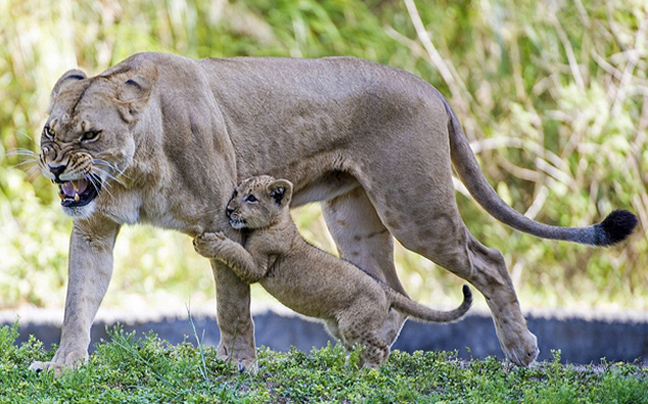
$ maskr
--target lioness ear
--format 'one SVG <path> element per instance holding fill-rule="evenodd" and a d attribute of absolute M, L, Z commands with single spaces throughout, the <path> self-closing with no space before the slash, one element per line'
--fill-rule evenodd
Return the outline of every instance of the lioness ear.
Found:
<path fill-rule="evenodd" d="M 275 201 L 276 205 L 289 204 L 291 199 L 293 187 L 292 183 L 284 179 L 280 179 L 275 181 L 268 185 L 268 190 L 271 196 Z"/>
<path fill-rule="evenodd" d="M 120 113 L 125 121 L 130 123 L 135 119 L 138 114 L 148 102 L 151 90 L 151 85 L 147 79 L 139 75 L 130 78 L 120 85 L 117 95 L 118 100 L 122 101 L 120 108 Z"/>
<path fill-rule="evenodd" d="M 70 85 L 79 81 L 87 78 L 86 74 L 82 71 L 77 69 L 73 69 L 68 71 L 61 76 L 53 88 L 50 98 L 50 104 L 48 108 L 48 114 L 51 113 L 51 109 L 53 105 L 55 98 L 66 88 Z"/>

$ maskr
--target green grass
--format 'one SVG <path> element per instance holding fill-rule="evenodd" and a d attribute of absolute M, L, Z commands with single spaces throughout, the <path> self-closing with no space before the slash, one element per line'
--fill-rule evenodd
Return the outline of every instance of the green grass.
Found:
<path fill-rule="evenodd" d="M 67 242 L 72 222 L 61 214 L 55 188 L 38 172 L 38 168 L 16 149 L 37 151 L 53 84 L 66 70 L 78 67 L 94 75 L 138 51 L 164 51 L 190 57 L 275 56 L 314 57 L 345 55 L 361 57 L 412 72 L 439 88 L 456 111 L 492 185 L 516 209 L 550 225 L 585 226 L 601 220 L 614 208 L 628 209 L 639 215 L 640 226 L 627 243 L 611 249 L 596 249 L 560 242 L 547 242 L 514 231 L 490 218 L 458 187 L 458 206 L 471 232 L 485 244 L 503 251 L 523 308 L 591 306 L 601 310 L 648 309 L 647 273 L 648 263 L 648 101 L 647 93 L 648 49 L 645 0 L 553 2 L 529 0 L 417 0 L 415 13 L 409 1 L 359 0 L 254 0 L 238 1 L 184 0 L 80 1 L 0 0 L 0 258 L 0 309 L 21 306 L 62 307 L 67 275 Z M 115 273 L 104 307 L 129 306 L 145 297 L 151 306 L 213 303 L 213 282 L 207 261 L 196 256 L 188 237 L 143 226 L 121 230 L 115 253 Z M 462 280 L 417 255 L 397 248 L 395 257 L 401 280 L 410 296 L 423 303 L 451 304 Z M 301 231 L 311 240 L 333 251 L 317 207 L 308 206 L 296 214 Z"/>
<path fill-rule="evenodd" d="M 263 348 L 258 350 L 259 370 L 256 375 L 238 372 L 235 366 L 216 359 L 215 348 L 196 349 L 189 343 L 170 345 L 151 334 L 142 337 L 126 333 L 117 328 L 111 330 L 111 340 L 98 343 L 86 366 L 55 379 L 51 373 L 37 374 L 26 370 L 33 360 L 50 360 L 53 352 L 44 350 L 41 343 L 33 339 L 18 346 L 14 345 L 19 329 L 5 326 L 0 329 L 0 403 L 61 403 L 65 402 L 102 403 L 309 403 L 549 403 L 553 404 L 596 403 L 640 404 L 648 402 L 648 369 L 629 364 L 600 364 L 596 366 L 577 367 L 559 364 L 559 353 L 552 362 L 541 363 L 531 369 L 518 368 L 494 359 L 460 361 L 454 353 L 434 352 L 418 352 L 411 354 L 395 351 L 384 366 L 378 370 L 357 369 L 359 352 L 353 352 L 347 363 L 345 352 L 340 346 L 331 346 L 306 353 L 294 350 L 287 353 L 279 353 Z"/>

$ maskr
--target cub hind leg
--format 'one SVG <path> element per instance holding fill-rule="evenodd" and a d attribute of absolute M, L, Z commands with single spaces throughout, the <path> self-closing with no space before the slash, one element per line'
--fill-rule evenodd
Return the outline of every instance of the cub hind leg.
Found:
<path fill-rule="evenodd" d="M 390 351 L 389 345 L 383 339 L 377 331 L 361 331 L 350 329 L 345 329 L 343 332 L 345 341 L 348 341 L 345 345 L 349 350 L 353 349 L 356 344 L 360 345 L 363 349 L 360 366 L 364 366 L 373 369 L 378 369 L 388 358 Z"/>
<path fill-rule="evenodd" d="M 363 349 L 360 366 L 365 366 L 374 369 L 378 369 L 388 358 L 390 351 L 389 345 L 381 335 L 380 331 L 386 316 L 374 316 L 369 313 L 366 317 L 341 319 L 338 324 L 339 331 L 342 336 L 343 343 L 350 352 L 356 345 L 360 345 Z"/>
<path fill-rule="evenodd" d="M 337 321 L 332 319 L 328 319 L 330 320 L 325 320 L 324 324 L 326 329 L 331 336 L 344 343 L 342 334 L 340 332 Z"/>

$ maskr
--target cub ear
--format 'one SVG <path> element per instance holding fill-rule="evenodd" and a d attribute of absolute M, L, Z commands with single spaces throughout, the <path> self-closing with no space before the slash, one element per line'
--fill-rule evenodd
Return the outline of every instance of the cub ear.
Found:
<path fill-rule="evenodd" d="M 50 104 L 47 112 L 50 113 L 55 99 L 70 85 L 79 81 L 87 78 L 86 74 L 82 71 L 77 69 L 73 69 L 68 71 L 61 76 L 54 86 L 50 98 Z"/>
<path fill-rule="evenodd" d="M 291 200 L 293 185 L 290 181 L 284 179 L 280 179 L 275 181 L 268 185 L 268 189 L 270 196 L 274 199 L 276 204 L 281 205 L 283 204 L 288 205 Z"/>
<path fill-rule="evenodd" d="M 152 87 L 149 81 L 143 77 L 138 75 L 130 78 L 120 85 L 118 89 L 117 97 L 120 102 L 120 113 L 125 121 L 129 123 L 135 120 L 138 114 L 148 102 Z"/>

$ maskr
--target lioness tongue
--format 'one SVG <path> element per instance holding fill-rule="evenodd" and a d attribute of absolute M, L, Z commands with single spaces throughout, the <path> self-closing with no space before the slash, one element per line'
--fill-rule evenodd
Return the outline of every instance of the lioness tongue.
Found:
<path fill-rule="evenodd" d="M 61 190 L 64 197 L 74 198 L 76 194 L 81 194 L 87 189 L 88 183 L 86 179 L 76 180 L 67 182 L 61 185 Z"/>

